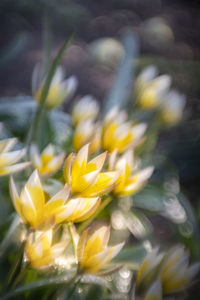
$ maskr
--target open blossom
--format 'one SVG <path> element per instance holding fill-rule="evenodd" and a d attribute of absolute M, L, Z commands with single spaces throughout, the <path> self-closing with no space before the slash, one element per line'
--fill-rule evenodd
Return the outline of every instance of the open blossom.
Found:
<path fill-rule="evenodd" d="M 64 171 L 64 177 L 67 183 L 71 185 L 72 194 L 76 194 L 85 197 L 96 197 L 103 194 L 107 193 L 112 190 L 116 181 L 119 176 L 119 172 L 115 171 L 111 172 L 101 172 L 103 166 L 106 158 L 106 153 L 103 153 L 88 162 L 89 145 L 87 144 L 79 150 L 76 156 L 72 152 L 66 160 L 65 163 L 63 173 Z"/>
<path fill-rule="evenodd" d="M 27 239 L 25 247 L 25 253 L 26 259 L 30 264 L 33 268 L 40 269 L 45 269 L 55 264 L 56 259 L 58 259 L 63 253 L 70 242 L 70 238 L 66 238 L 65 234 L 62 235 L 60 239 L 57 243 L 54 242 L 54 238 L 55 232 L 52 230 L 54 229 L 50 229 L 46 231 L 38 231 L 30 233 Z"/>
<path fill-rule="evenodd" d="M 52 79 L 48 94 L 46 101 L 46 103 L 47 107 L 51 109 L 60 105 L 67 99 L 71 98 L 74 93 L 76 89 L 78 84 L 77 80 L 75 76 L 72 76 L 65 80 L 64 79 L 64 73 L 62 68 L 58 67 Z M 32 84 L 33 94 L 35 98 L 38 102 L 40 102 L 44 85 L 44 82 L 43 77 L 41 80 L 41 75 L 40 73 L 41 71 L 38 66 L 36 66 L 33 73 Z"/>
<path fill-rule="evenodd" d="M 159 253 L 157 248 L 148 253 L 144 259 L 139 269 L 137 274 L 136 281 L 137 287 L 151 285 L 144 299 L 150 300 L 157 299 L 162 299 L 161 294 L 165 295 L 183 291 L 185 289 L 189 286 L 192 280 L 198 272 L 200 268 L 200 263 L 195 263 L 189 266 L 189 255 L 182 246 L 177 246 L 172 248 L 168 252 L 160 254 Z M 155 293 L 155 298 L 151 297 Z"/>
<path fill-rule="evenodd" d="M 161 269 L 160 273 L 163 288 L 163 292 L 164 294 L 177 292 L 188 287 L 192 280 L 200 269 L 200 265 L 199 263 L 195 263 L 190 266 L 189 265 L 189 255 L 182 246 L 177 246 L 168 251 L 163 260 L 163 264 L 161 265 Z"/>
<path fill-rule="evenodd" d="M 95 120 L 99 112 L 100 108 L 98 103 L 96 99 L 90 95 L 87 95 L 83 97 L 74 105 L 72 113 L 72 119 L 75 126 L 81 122 L 87 120 Z"/>
<path fill-rule="evenodd" d="M 141 170 L 138 170 L 138 163 L 134 161 L 133 156 L 133 152 L 132 150 L 128 150 L 123 156 L 118 159 L 116 163 L 114 163 L 112 156 L 113 155 L 115 155 L 115 153 L 111 154 L 110 160 L 112 160 L 114 165 L 113 169 L 119 171 L 120 175 L 118 179 L 114 188 L 113 193 L 119 196 L 124 196 L 133 194 L 140 190 L 151 176 L 155 167 L 151 166 L 145 168 Z"/>
<path fill-rule="evenodd" d="M 146 85 L 154 79 L 155 79 L 158 74 L 158 71 L 156 66 L 154 65 L 150 65 L 146 67 L 140 72 L 140 73 L 137 77 L 135 81 L 134 86 L 137 92 L 141 91 Z"/>
<path fill-rule="evenodd" d="M 163 75 L 157 76 L 157 70 L 154 66 L 150 66 L 146 68 L 145 68 L 137 78 L 135 86 L 136 90 L 137 102 L 139 106 L 145 109 L 153 109 L 159 106 L 163 102 L 165 94 L 167 93 L 170 87 L 171 83 L 171 77 L 168 75 Z"/>
<path fill-rule="evenodd" d="M 125 111 L 119 112 L 119 109 L 115 106 L 107 115 L 104 120 L 103 124 L 102 135 L 102 148 L 110 153 L 112 153 L 116 149 L 118 153 L 122 153 L 128 149 L 136 146 L 143 140 L 143 136 L 146 130 L 147 126 L 145 123 L 135 124 L 129 121 L 126 122 L 127 115 L 126 115 Z"/>
<path fill-rule="evenodd" d="M 64 160 L 65 154 L 64 152 L 60 153 L 59 155 L 55 155 L 55 146 L 54 146 L 51 144 L 50 144 L 45 148 L 41 154 L 40 154 L 38 149 L 36 145 L 34 143 L 31 147 L 30 153 L 31 159 L 33 165 L 38 171 L 40 175 L 48 176 L 53 174 L 57 172 L 60 168 Z"/>
<path fill-rule="evenodd" d="M 17 143 L 17 139 L 15 138 L 9 138 L 0 141 L 0 176 L 2 176 L 13 173 L 17 172 L 25 168 L 30 165 L 30 162 L 18 163 L 16 165 L 16 161 L 17 162 L 25 155 L 26 151 L 25 149 L 16 150 L 14 151 L 10 151 L 15 145 Z"/>
<path fill-rule="evenodd" d="M 90 155 L 91 154 L 96 152 L 100 149 L 101 143 L 101 128 L 99 124 L 98 123 L 94 123 L 93 120 L 89 119 L 78 123 L 78 124 L 75 129 L 74 134 L 73 140 L 73 144 L 75 151 L 76 151 L 80 150 L 83 146 L 89 143 L 90 143 L 89 148 Z"/>
<path fill-rule="evenodd" d="M 36 227 L 51 224 L 58 224 L 63 222 L 67 222 L 71 221 L 76 222 L 80 222 L 85 220 L 90 217 L 92 213 L 96 210 L 101 200 L 98 197 L 84 198 L 79 197 L 75 198 L 69 198 L 70 194 L 70 187 L 67 185 L 50 199 L 46 203 L 45 198 L 45 194 L 42 187 L 37 171 L 34 171 L 27 182 L 19 195 L 13 179 L 11 177 L 10 184 L 10 191 L 13 203 L 16 210 L 19 215 L 25 224 L 27 224 L 31 227 L 36 228 Z"/>
<path fill-rule="evenodd" d="M 171 91 L 165 95 L 164 99 L 160 108 L 160 119 L 167 125 L 173 125 L 177 123 L 181 119 L 183 112 L 184 107 L 186 102 L 185 95 L 181 94 L 178 92 L 174 90 Z"/>
<path fill-rule="evenodd" d="M 149 252 L 148 252 L 141 264 L 137 274 L 136 281 L 137 286 L 141 285 L 142 281 L 143 283 L 149 275 L 152 271 L 152 270 L 157 268 L 163 257 L 163 254 L 159 254 L 159 250 L 160 249 L 156 248 Z"/>
<path fill-rule="evenodd" d="M 79 264 L 80 269 L 87 273 L 96 273 L 101 269 L 115 257 L 123 247 L 124 243 L 119 244 L 115 246 L 107 246 L 109 240 L 110 234 L 110 228 L 108 227 L 104 226 L 97 230 L 88 238 L 88 230 L 85 230 L 82 234 L 78 242 L 77 253 Z"/>

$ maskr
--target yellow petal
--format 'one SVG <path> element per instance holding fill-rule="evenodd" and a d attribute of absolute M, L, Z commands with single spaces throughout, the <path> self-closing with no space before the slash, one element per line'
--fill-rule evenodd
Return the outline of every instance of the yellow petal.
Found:
<path fill-rule="evenodd" d="M 45 204 L 44 213 L 44 217 L 47 221 L 48 218 L 52 218 L 56 219 L 56 215 L 60 214 L 64 209 L 65 208 L 64 205 L 68 198 L 70 193 L 70 186 L 66 185 L 65 187 L 54 196 Z"/>
<path fill-rule="evenodd" d="M 76 209 L 74 211 L 67 219 L 68 223 L 69 221 L 74 222 L 79 222 L 84 220 L 91 215 L 95 211 L 98 206 L 100 202 L 98 198 L 98 197 L 94 198 L 79 198 L 70 200 L 66 206 L 70 205 L 70 202 L 73 201 L 77 203 L 76 205 Z"/>
<path fill-rule="evenodd" d="M 72 152 L 67 158 L 64 164 L 63 171 L 63 175 L 65 179 L 68 184 L 71 184 L 71 174 L 72 164 L 74 159 L 74 155 Z"/>
<path fill-rule="evenodd" d="M 113 185 L 116 181 L 119 176 L 119 172 L 106 172 L 102 173 L 99 173 L 99 174 L 95 183 L 87 188 L 86 190 L 81 193 L 82 196 L 87 197 L 92 197 L 99 196 L 103 194 L 108 192 L 113 189 Z"/>
<path fill-rule="evenodd" d="M 20 200 L 17 190 L 17 189 L 14 182 L 13 178 L 11 176 L 9 184 L 11 197 L 13 204 L 17 212 L 22 219 L 23 221 L 24 219 L 21 211 Z"/>
<path fill-rule="evenodd" d="M 86 220 L 92 216 L 98 207 L 101 201 L 100 197 L 99 199 L 98 197 L 94 205 L 93 203 L 93 206 L 92 206 L 86 211 L 85 212 L 81 217 L 76 218 L 76 222 L 82 222 Z"/>
<path fill-rule="evenodd" d="M 45 202 L 45 198 L 41 183 L 39 177 L 37 170 L 35 170 L 30 177 L 26 185 L 26 187 L 31 199 L 36 210 L 38 215 L 42 214 L 43 212 Z"/>
<path fill-rule="evenodd" d="M 77 247 L 77 254 L 78 260 L 80 263 L 83 259 L 84 249 L 86 244 L 88 233 L 88 229 L 84 230 L 79 239 Z"/>

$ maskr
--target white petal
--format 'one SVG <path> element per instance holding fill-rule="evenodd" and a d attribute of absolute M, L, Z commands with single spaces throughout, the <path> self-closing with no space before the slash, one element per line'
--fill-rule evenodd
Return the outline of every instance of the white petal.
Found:
<path fill-rule="evenodd" d="M 13 164 L 19 160 L 25 155 L 26 151 L 26 149 L 21 149 L 23 150 L 18 150 L 10 152 L 7 152 L 0 155 L 0 167 L 2 167 Z"/>
<path fill-rule="evenodd" d="M 0 153 L 3 153 L 7 152 L 14 147 L 14 146 L 17 142 L 17 138 L 8 138 L 10 139 L 5 139 L 0 141 Z"/>
<path fill-rule="evenodd" d="M 47 146 L 43 151 L 42 154 L 47 155 L 53 156 L 55 152 L 55 148 L 54 145 L 50 144 L 48 145 Z"/>
<path fill-rule="evenodd" d="M 29 162 L 24 162 L 26 163 L 21 163 L 9 166 L 4 167 L 1 169 L 0 167 L 0 176 L 2 176 L 17 172 L 24 169 L 25 168 L 29 166 L 30 166 L 31 163 Z"/>
<path fill-rule="evenodd" d="M 141 137 L 142 137 L 145 132 L 147 128 L 147 124 L 145 123 L 141 123 L 139 124 L 134 126 L 132 130 L 132 132 L 134 136 L 135 139 L 137 139 Z"/>
<path fill-rule="evenodd" d="M 41 162 L 40 155 L 38 149 L 38 147 L 34 144 L 32 144 L 30 149 L 30 153 L 31 159 L 35 167 L 37 167 L 37 168 L 41 166 L 42 163 Z"/>
<path fill-rule="evenodd" d="M 79 150 L 75 159 L 78 161 L 79 165 L 82 165 L 82 163 L 85 159 L 86 163 L 88 159 L 89 145 L 90 144 L 87 144 L 85 145 Z"/>
<path fill-rule="evenodd" d="M 138 79 L 142 79 L 145 83 L 149 81 L 150 81 L 157 76 L 158 72 L 157 67 L 153 65 L 151 65 L 147 67 L 142 70 L 142 71 L 137 78 Z"/>
<path fill-rule="evenodd" d="M 28 180 L 27 183 L 28 184 L 30 184 L 32 186 L 36 186 L 40 188 L 41 190 L 42 188 L 42 186 L 40 180 L 39 175 L 37 170 L 35 170 L 31 175 Z"/>
<path fill-rule="evenodd" d="M 162 287 L 160 279 L 157 279 L 151 286 L 147 292 L 147 294 L 145 296 L 144 300 L 154 299 L 157 300 L 162 300 Z"/>
<path fill-rule="evenodd" d="M 107 152 L 103 152 L 105 153 L 102 153 L 90 161 L 89 163 L 93 163 L 96 164 L 96 168 L 100 171 L 102 168 L 104 164 L 107 154 Z"/>
<path fill-rule="evenodd" d="M 54 195 L 47 203 L 53 202 L 59 199 L 62 199 L 64 204 L 65 201 L 66 202 L 70 194 L 71 188 L 70 190 L 70 186 L 66 184 L 64 188 Z"/>
<path fill-rule="evenodd" d="M 136 181 L 139 183 L 141 183 L 149 179 L 151 176 L 154 170 L 154 167 L 152 166 L 150 166 L 136 173 L 133 177 L 136 177 Z"/>

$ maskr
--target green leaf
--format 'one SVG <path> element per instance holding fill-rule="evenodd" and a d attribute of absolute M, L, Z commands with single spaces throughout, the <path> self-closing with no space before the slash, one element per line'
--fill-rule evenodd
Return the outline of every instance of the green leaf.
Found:
<path fill-rule="evenodd" d="M 127 248 L 122 249 L 118 255 L 113 259 L 113 262 L 123 263 L 127 263 L 131 265 L 137 269 L 140 264 L 144 258 L 146 254 L 146 251 L 144 246 L 142 245 L 138 245 L 140 246 L 134 246 Z"/>
<path fill-rule="evenodd" d="M 85 298 L 85 300 L 101 300 L 103 297 L 103 291 L 102 287 L 97 285 L 93 285 L 89 290 Z"/>
<path fill-rule="evenodd" d="M 177 196 L 177 197 L 180 203 L 183 207 L 185 211 L 186 215 L 186 220 L 182 224 L 178 224 L 178 230 L 182 241 L 187 245 L 191 252 L 194 257 L 199 259 L 200 257 L 200 232 L 198 222 L 193 208 L 189 200 L 181 193 L 180 192 Z"/>
<path fill-rule="evenodd" d="M 30 125 L 31 120 L 32 120 L 37 107 L 37 103 L 32 97 L 26 96 L 18 97 L 0 98 L 0 122 L 4 123 L 6 129 L 10 129 L 12 135 L 16 136 L 24 140 L 25 140 L 27 133 L 27 129 Z M 55 109 L 45 114 L 43 122 L 44 128 L 40 133 L 39 137 L 41 149 L 50 142 L 58 145 L 63 148 L 63 146 L 70 137 L 71 135 L 71 120 L 70 116 L 63 112 Z"/>
<path fill-rule="evenodd" d="M 147 210 L 154 212 L 158 212 L 157 213 L 162 211 L 164 207 L 163 201 L 164 197 L 164 191 L 161 186 L 154 184 L 147 184 L 140 192 L 136 194 L 132 197 L 133 205 L 135 207 L 141 208 Z"/>
<path fill-rule="evenodd" d="M 52 277 L 47 279 L 39 280 L 23 286 L 21 286 L 10 292 L 0 297 L 0 300 L 14 299 L 16 297 L 20 295 L 23 295 L 24 293 L 34 291 L 38 289 L 47 288 L 55 286 L 57 287 L 65 285 L 67 286 L 68 282 L 69 282 L 73 279 L 74 275 L 74 274 L 71 270 L 69 273 L 63 276 Z"/>

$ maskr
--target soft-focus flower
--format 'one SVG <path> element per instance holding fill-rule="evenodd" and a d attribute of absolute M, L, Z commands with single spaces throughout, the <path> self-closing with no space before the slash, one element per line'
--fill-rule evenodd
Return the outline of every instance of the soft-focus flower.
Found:
<path fill-rule="evenodd" d="M 152 65 L 149 66 L 144 68 L 141 72 L 137 77 L 134 84 L 134 88 L 136 89 L 136 93 L 137 92 L 141 91 L 144 87 L 158 75 L 158 71 L 156 66 Z"/>
<path fill-rule="evenodd" d="M 49 176 L 57 172 L 60 168 L 64 160 L 65 154 L 64 152 L 60 153 L 59 155 L 55 155 L 55 146 L 51 144 L 50 144 L 45 148 L 41 154 L 39 152 L 37 147 L 34 143 L 31 147 L 30 152 L 31 160 L 33 165 L 38 171 L 40 175 Z"/>
<path fill-rule="evenodd" d="M 145 123 L 136 124 L 136 125 L 131 122 L 125 122 L 127 117 L 127 116 L 125 111 L 119 112 L 118 108 L 114 107 L 107 115 L 104 120 L 103 124 L 102 137 L 102 148 L 110 153 L 112 153 L 115 149 L 119 153 L 123 152 L 130 148 L 137 146 L 142 140 L 147 127 Z"/>
<path fill-rule="evenodd" d="M 181 94 L 178 92 L 174 90 L 172 90 L 166 95 L 165 95 L 164 99 L 160 108 L 160 117 L 163 122 L 168 125 L 173 125 L 177 123 L 181 119 L 183 111 L 186 101 L 185 95 Z"/>
<path fill-rule="evenodd" d="M 89 143 L 90 143 L 89 148 L 90 155 L 91 154 L 96 152 L 100 149 L 101 143 L 101 128 L 99 124 L 95 123 L 90 119 L 78 123 L 78 124 L 75 129 L 74 134 L 73 140 L 73 144 L 75 151 L 76 151 L 80 150 L 83 146 Z"/>
<path fill-rule="evenodd" d="M 120 173 L 116 171 L 112 172 L 101 172 L 106 157 L 106 153 L 103 153 L 88 162 L 89 144 L 83 146 L 75 156 L 72 152 L 65 161 L 64 170 L 64 177 L 67 183 L 71 185 L 72 194 L 77 194 L 83 197 L 95 197 L 106 193 L 113 189 L 115 183 Z"/>
<path fill-rule="evenodd" d="M 115 165 L 114 170 L 116 170 L 120 171 L 120 175 L 117 181 L 116 180 L 116 185 L 114 188 L 113 193 L 119 196 L 124 196 L 136 193 L 139 190 L 143 187 L 152 174 L 155 167 L 151 166 L 150 166 L 139 171 L 137 167 L 138 163 L 133 160 L 133 152 L 132 150 L 128 150 L 123 156 L 118 159 Z M 112 156 L 111 159 L 112 161 Z"/>
<path fill-rule="evenodd" d="M 162 262 L 160 274 L 162 282 L 163 290 L 163 294 L 169 293 L 173 293 L 181 290 L 188 287 L 191 281 L 195 276 L 199 270 L 200 268 L 200 264 L 198 263 L 193 264 L 189 267 L 189 254 L 183 249 L 185 248 L 181 246 L 177 246 L 173 248 L 164 256 L 163 263 Z"/>
<path fill-rule="evenodd" d="M 76 77 L 74 76 L 69 77 L 67 80 L 64 80 L 64 73 L 62 68 L 58 67 L 52 79 L 48 94 L 46 101 L 46 103 L 47 107 L 51 109 L 60 105 L 67 99 L 69 99 L 74 93 L 77 87 L 78 83 Z M 43 77 L 41 80 L 41 72 L 40 67 L 36 66 L 33 73 L 32 84 L 33 95 L 38 102 L 40 102 L 43 88 L 44 86 L 44 81 Z"/>
<path fill-rule="evenodd" d="M 171 77 L 168 75 L 163 75 L 157 76 L 158 72 L 157 73 L 157 68 L 154 66 L 150 66 L 146 68 L 145 68 L 137 78 L 135 84 L 135 92 L 137 99 L 137 104 L 142 108 L 151 110 L 159 106 L 163 101 L 163 99 L 165 95 L 168 91 L 171 84 Z"/>
<path fill-rule="evenodd" d="M 17 172 L 25 168 L 30 165 L 30 162 L 18 163 L 17 165 L 16 162 L 17 162 L 25 155 L 26 151 L 26 149 L 23 149 L 14 151 L 10 151 L 15 145 L 17 143 L 17 139 L 15 138 L 8 138 L 10 139 L 5 139 L 0 141 L 0 176 L 1 176 Z"/>
<path fill-rule="evenodd" d="M 45 194 L 42 187 L 37 171 L 34 171 L 25 185 L 21 192 L 20 197 L 18 194 L 17 189 L 14 182 L 11 177 L 10 184 L 10 191 L 13 203 L 16 210 L 19 215 L 25 224 L 35 227 L 61 223 L 71 221 L 76 222 L 80 222 L 85 220 L 90 217 L 93 212 L 95 211 L 99 204 L 101 200 L 97 197 L 92 198 L 69 198 L 70 192 L 70 187 L 67 185 L 60 191 L 54 195 L 51 199 L 46 202 L 45 199 Z"/>
<path fill-rule="evenodd" d="M 88 273 L 95 273 L 101 269 L 109 262 L 110 262 L 113 257 L 115 257 L 122 248 L 124 243 L 119 244 L 115 246 L 109 247 L 107 246 L 110 234 L 110 228 L 105 226 L 104 226 L 97 230 L 88 238 L 88 230 L 85 230 L 82 234 L 79 240 L 78 245 L 77 252 L 79 264 L 80 269 Z"/>
<path fill-rule="evenodd" d="M 89 119 L 92 120 L 96 119 L 97 116 L 100 108 L 98 103 L 96 99 L 90 95 L 87 95 L 83 97 L 74 105 L 72 112 L 72 119 L 74 124 L 76 125 L 81 122 Z"/>
<path fill-rule="evenodd" d="M 139 92 L 137 102 L 139 106 L 145 109 L 153 109 L 159 106 L 163 101 L 165 94 L 168 92 L 171 82 L 170 76 L 166 75 L 161 75 L 147 84 L 141 92 Z"/>
<path fill-rule="evenodd" d="M 152 276 L 154 275 L 153 272 L 158 266 L 161 261 L 163 257 L 163 254 L 159 254 L 158 252 L 158 248 L 156 248 L 151 251 L 147 253 L 147 254 L 142 262 L 137 274 L 136 281 L 137 286 L 141 285 L 145 281 L 147 277 L 149 281 L 149 274 L 153 273 L 152 274 Z"/>
<path fill-rule="evenodd" d="M 162 287 L 160 279 L 158 278 L 159 279 L 155 280 L 148 290 L 144 298 L 144 300 L 162 300 Z"/>
<path fill-rule="evenodd" d="M 26 259 L 30 264 L 33 268 L 40 269 L 45 269 L 55 264 L 55 260 L 59 258 L 61 256 L 68 245 L 70 241 L 70 239 L 65 236 L 62 236 L 60 240 L 56 243 L 55 243 L 54 239 L 55 231 L 54 233 L 52 228 L 47 231 L 38 231 L 30 233 L 26 242 L 25 251 Z"/>

